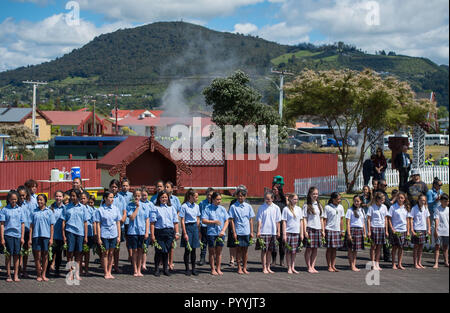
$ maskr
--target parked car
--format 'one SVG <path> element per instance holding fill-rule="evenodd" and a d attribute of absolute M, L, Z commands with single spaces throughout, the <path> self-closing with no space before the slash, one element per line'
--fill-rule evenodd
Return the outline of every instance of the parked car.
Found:
<path fill-rule="evenodd" d="M 342 147 L 342 140 L 337 141 L 333 138 L 327 138 L 327 142 L 326 146 L 329 147 L 331 146 L 336 147 Z"/>

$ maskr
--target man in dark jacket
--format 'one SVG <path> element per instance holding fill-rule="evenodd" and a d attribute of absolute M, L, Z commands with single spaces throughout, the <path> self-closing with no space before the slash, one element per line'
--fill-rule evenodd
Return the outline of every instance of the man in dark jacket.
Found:
<path fill-rule="evenodd" d="M 409 202 L 410 202 L 411 208 L 417 204 L 419 196 L 423 194 L 424 195 L 426 195 L 428 191 L 428 188 L 426 184 L 422 181 L 421 182 L 421 177 L 419 171 L 415 169 L 414 168 L 411 172 L 411 180 L 406 183 L 403 187 L 403 191 L 407 194 Z"/>
<path fill-rule="evenodd" d="M 399 190 L 403 190 L 404 185 L 407 183 L 411 166 L 411 160 L 409 155 L 407 152 L 408 146 L 404 145 L 403 148 L 402 152 L 398 154 L 397 155 L 394 160 L 394 164 L 396 168 L 399 172 Z"/>
<path fill-rule="evenodd" d="M 370 159 L 367 159 L 363 164 L 363 171 L 364 185 L 368 185 L 370 180 L 374 173 L 374 165 L 375 155 L 371 155 Z"/>

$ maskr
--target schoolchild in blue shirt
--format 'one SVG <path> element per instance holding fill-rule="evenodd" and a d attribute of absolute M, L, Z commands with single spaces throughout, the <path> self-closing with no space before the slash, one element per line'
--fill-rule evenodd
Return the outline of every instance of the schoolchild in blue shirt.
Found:
<path fill-rule="evenodd" d="M 130 183 L 129 181 L 126 177 L 122 179 L 121 184 L 121 190 L 119 193 L 123 198 L 126 205 L 125 207 L 127 208 L 133 196 L 133 193 L 129 191 L 130 189 Z M 129 222 L 129 218 L 127 215 L 124 222 L 124 232 L 126 245 L 128 252 L 128 260 L 131 261 L 132 255 L 132 249 L 129 247 L 128 236 L 126 236 L 128 233 Z"/>
<path fill-rule="evenodd" d="M 181 207 L 180 216 L 181 220 L 182 232 L 181 247 L 185 247 L 184 259 L 185 267 L 185 274 L 188 276 L 193 275 L 197 276 L 198 274 L 195 269 L 196 255 L 196 249 L 200 247 L 199 235 L 200 223 L 200 211 L 199 207 L 196 203 L 198 200 L 198 194 L 193 189 L 189 189 L 185 195 L 184 203 Z M 189 271 L 189 260 L 191 261 L 192 271 Z"/>
<path fill-rule="evenodd" d="M 89 205 L 89 200 L 90 196 L 88 192 L 85 191 L 81 193 L 80 202 L 86 208 L 88 236 L 87 246 L 89 249 L 85 248 L 85 245 L 83 245 L 82 258 L 82 265 L 84 262 L 84 267 L 80 268 L 82 274 L 87 276 L 89 273 L 89 269 L 90 249 L 93 248 L 94 242 L 94 211 L 95 211 L 94 207 Z"/>
<path fill-rule="evenodd" d="M 30 200 L 28 200 L 32 203 L 32 207 L 38 206 L 37 205 L 37 196 L 38 182 L 32 179 L 26 181 L 24 185 L 28 190 L 30 194 Z"/>
<path fill-rule="evenodd" d="M 141 202 L 142 194 L 142 190 L 138 188 L 133 191 L 133 201 L 128 204 L 127 215 L 130 220 L 127 236 L 130 249 L 132 249 L 132 263 L 134 270 L 134 277 L 142 277 L 141 269 L 142 265 L 143 245 L 148 238 L 149 228 L 149 213 L 146 206 Z"/>
<path fill-rule="evenodd" d="M 96 227 L 97 241 L 99 246 L 103 246 L 105 250 L 102 254 L 101 258 L 104 271 L 104 279 L 114 279 L 111 273 L 114 254 L 116 249 L 115 248 L 120 237 L 121 229 L 120 223 L 122 218 L 120 212 L 114 203 L 114 194 L 110 191 L 106 190 L 103 196 L 103 200 L 101 205 L 95 212 L 94 220 Z"/>
<path fill-rule="evenodd" d="M 207 225 L 205 224 L 201 221 L 200 236 L 201 234 L 200 239 L 203 245 L 201 249 L 200 256 L 200 260 L 198 264 L 200 266 L 204 265 L 206 262 L 205 257 L 206 259 L 207 245 Z M 208 205 L 211 204 L 211 197 L 214 191 L 213 187 L 209 187 L 206 191 L 205 196 L 206 194 L 206 199 L 205 199 L 199 203 L 200 214 L 202 214 Z"/>
<path fill-rule="evenodd" d="M 118 240 L 117 247 L 114 252 L 114 268 L 113 268 L 116 273 L 120 273 L 122 272 L 119 267 L 120 241 L 121 242 L 125 241 L 126 234 L 124 229 L 124 225 L 126 218 L 126 214 L 127 204 L 125 199 L 119 193 L 121 186 L 121 182 L 116 179 L 112 179 L 109 185 L 109 190 L 113 193 L 114 197 L 114 207 L 118 209 L 121 216 L 121 221 L 120 219 L 121 227 L 121 236 Z"/>
<path fill-rule="evenodd" d="M 149 193 L 146 187 L 142 185 L 141 189 L 142 193 L 141 191 L 142 196 L 141 201 L 143 205 L 147 211 L 150 218 L 150 212 L 154 211 L 155 209 L 154 203 L 152 202 L 148 199 Z M 143 250 L 141 266 L 141 271 L 147 271 L 146 263 L 147 261 L 147 255 Z M 151 243 L 151 239 L 150 228 L 149 230 L 149 234 L 147 240 L 145 240 L 145 244 L 149 247 Z"/>
<path fill-rule="evenodd" d="M 50 280 L 46 276 L 48 261 L 48 252 L 49 246 L 52 246 L 53 242 L 53 236 L 55 220 L 53 212 L 46 206 L 47 202 L 47 198 L 45 194 L 41 194 L 37 196 L 38 206 L 33 212 L 31 217 L 29 245 L 32 245 L 37 274 L 37 281 L 46 281 Z"/>
<path fill-rule="evenodd" d="M 31 247 L 28 244 L 30 238 L 29 234 L 29 230 L 31 214 L 33 209 L 32 205 L 30 201 L 30 197 L 29 190 L 24 186 L 19 186 L 17 190 L 19 194 L 19 200 L 18 204 L 22 209 L 26 219 L 25 223 L 24 244 L 22 248 L 26 252 L 20 256 L 20 261 L 21 277 L 28 278 L 27 269 L 28 258 L 29 252 L 28 252 Z"/>
<path fill-rule="evenodd" d="M 150 223 L 152 242 L 157 242 L 159 246 L 155 246 L 155 276 L 160 276 L 159 264 L 162 260 L 163 266 L 163 272 L 165 276 L 170 276 L 168 269 L 168 259 L 170 251 L 173 250 L 173 241 L 179 239 L 178 217 L 176 210 L 170 203 L 169 194 L 165 191 L 163 191 L 158 194 L 155 210 L 150 213 Z"/>
<path fill-rule="evenodd" d="M 220 193 L 214 192 L 211 198 L 212 204 L 208 205 L 202 214 L 201 217 L 202 222 L 208 226 L 207 233 L 209 253 L 209 258 L 211 269 L 211 274 L 216 276 L 219 275 L 223 275 L 220 269 L 222 256 L 222 249 L 224 245 L 223 241 L 225 237 L 225 232 L 228 226 L 229 220 L 228 222 L 229 217 L 228 213 L 224 207 L 220 205 L 222 199 Z"/>
<path fill-rule="evenodd" d="M 168 193 L 170 202 L 172 206 L 176 209 L 177 215 L 177 217 L 179 213 L 181 208 L 181 204 L 178 198 L 173 193 L 174 184 L 170 181 L 165 182 L 165 191 Z M 174 260 L 174 249 L 172 249 L 169 254 L 169 270 L 173 271 L 174 269 L 173 258 Z"/>
<path fill-rule="evenodd" d="M 53 257 L 52 262 L 49 262 L 47 273 L 52 269 L 54 270 L 54 276 L 59 278 L 59 271 L 62 261 L 62 255 L 64 242 L 62 232 L 62 223 L 63 221 L 61 217 L 64 211 L 65 207 L 63 203 L 64 195 L 64 191 L 59 190 L 54 193 L 55 202 L 49 207 L 52 211 L 55 219 L 55 222 L 53 230 L 53 249 L 52 247 Z"/>
<path fill-rule="evenodd" d="M 88 240 L 88 227 L 87 223 L 88 219 L 88 215 L 86 211 L 86 207 L 80 203 L 81 193 L 79 190 L 72 190 L 70 193 L 70 202 L 66 207 L 61 217 L 63 221 L 62 227 L 63 229 L 63 237 L 64 243 L 68 245 L 67 254 L 67 258 L 68 262 L 73 261 L 73 256 L 81 269 L 81 256 L 83 248 L 83 244 L 87 244 Z M 77 280 L 81 280 L 80 277 L 76 277 Z"/>
<path fill-rule="evenodd" d="M 155 185 L 155 194 L 151 197 L 150 201 L 154 204 L 156 204 L 157 199 L 158 195 L 160 192 L 165 190 L 164 180 L 158 180 Z"/>
<path fill-rule="evenodd" d="M 7 194 L 7 206 L 0 211 L 0 238 L 2 246 L 6 247 L 7 253 L 5 256 L 5 264 L 7 271 L 7 282 L 12 282 L 10 264 L 11 266 L 11 256 L 13 257 L 14 271 L 14 281 L 19 283 L 19 258 L 21 247 L 24 243 L 24 233 L 26 216 L 25 218 L 23 211 L 18 205 L 19 195 L 14 189 Z"/>

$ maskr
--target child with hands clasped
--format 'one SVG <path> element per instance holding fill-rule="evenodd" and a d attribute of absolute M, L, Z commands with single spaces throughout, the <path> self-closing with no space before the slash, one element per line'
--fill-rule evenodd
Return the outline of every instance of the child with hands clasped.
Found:
<path fill-rule="evenodd" d="M 387 215 L 388 217 L 389 228 L 390 228 L 392 234 L 391 238 L 392 250 L 392 267 L 394 270 L 399 269 L 403 270 L 406 269 L 402 266 L 403 252 L 403 248 L 406 244 L 406 238 L 409 237 L 410 229 L 408 219 L 408 214 L 410 210 L 409 202 L 405 193 L 399 192 L 396 197 L 395 203 L 391 206 Z M 398 266 L 396 265 L 395 260 L 396 254 L 398 250 Z"/>
<path fill-rule="evenodd" d="M 388 235 L 388 228 L 387 217 L 388 211 L 386 207 L 383 203 L 385 202 L 385 197 L 381 192 L 376 192 L 374 197 L 374 201 L 369 208 L 367 213 L 368 235 L 371 239 L 372 243 L 370 251 L 370 255 L 373 265 L 373 269 L 381 271 L 379 264 L 380 257 L 381 253 L 381 248 L 385 243 L 386 238 Z"/>
<path fill-rule="evenodd" d="M 271 252 L 275 251 L 277 244 L 276 245 L 277 239 L 276 238 L 280 236 L 281 211 L 279 207 L 273 203 L 274 195 L 272 191 L 266 192 L 264 197 L 265 203 L 259 207 L 256 217 L 257 221 L 257 236 L 258 240 L 262 241 L 261 245 L 261 258 L 264 274 L 275 273 L 270 269 L 271 261 Z"/>
<path fill-rule="evenodd" d="M 219 275 L 223 275 L 221 269 L 222 249 L 224 245 L 225 232 L 228 226 L 229 220 L 228 222 L 229 217 L 228 213 L 224 207 L 220 205 L 222 197 L 219 192 L 214 192 L 211 197 L 212 203 L 208 205 L 202 214 L 201 217 L 202 222 L 207 225 L 207 233 L 209 253 L 209 257 L 211 269 L 211 274 L 216 276 Z"/>
<path fill-rule="evenodd" d="M 19 259 L 21 247 L 24 243 L 25 222 L 27 217 L 25 215 L 22 209 L 18 205 L 19 195 L 15 190 L 8 192 L 7 199 L 7 204 L 0 212 L 0 235 L 1 245 L 5 248 L 7 252 L 5 256 L 5 264 L 7 272 L 7 282 L 12 282 L 10 264 L 11 266 L 11 257 L 13 257 L 14 271 L 14 281 L 19 283 Z"/>
<path fill-rule="evenodd" d="M 353 198 L 353 205 L 348 209 L 346 213 L 347 227 L 348 249 L 348 257 L 350 266 L 352 271 L 359 272 L 360 270 L 356 267 L 356 263 L 357 251 L 363 250 L 364 244 L 364 238 L 366 237 L 365 216 L 363 208 L 361 207 L 362 203 L 361 199 L 357 194 Z"/>
<path fill-rule="evenodd" d="M 51 209 L 46 206 L 47 198 L 45 194 L 40 194 L 37 198 L 38 206 L 32 213 L 31 217 L 29 246 L 32 246 L 35 262 L 37 274 L 37 281 L 46 281 L 50 280 L 46 276 L 48 264 L 48 250 L 53 244 L 53 237 L 55 221 L 55 217 Z"/>
<path fill-rule="evenodd" d="M 289 274 L 293 273 L 298 274 L 298 271 L 295 270 L 295 262 L 297 251 L 301 242 L 303 241 L 303 221 L 304 223 L 303 214 L 303 210 L 297 206 L 298 201 L 298 197 L 295 193 L 288 196 L 288 205 L 283 210 L 281 220 L 282 218 L 283 239 L 285 243 L 286 257 L 287 265 Z"/>
<path fill-rule="evenodd" d="M 134 271 L 134 277 L 143 277 L 143 274 L 141 273 L 143 252 L 143 246 L 149 236 L 149 212 L 141 201 L 142 193 L 141 189 L 135 189 L 133 193 L 133 200 L 128 204 L 127 215 L 129 219 L 128 234 L 127 233 L 129 247 L 132 251 L 132 263 Z"/>
<path fill-rule="evenodd" d="M 423 194 L 418 197 L 418 203 L 413 207 L 411 211 L 408 215 L 412 236 L 412 241 L 414 245 L 413 256 L 414 261 L 414 265 L 416 269 L 422 269 L 426 268 L 421 264 L 422 257 L 423 247 L 427 240 L 427 237 L 430 238 L 431 232 L 430 214 L 427 205 L 427 200 L 426 195 Z"/>
<path fill-rule="evenodd" d="M 114 193 L 106 190 L 103 196 L 103 200 L 99 208 L 95 211 L 94 218 L 98 244 L 101 248 L 102 254 L 101 256 L 102 266 L 104 270 L 104 279 L 114 279 L 111 273 L 112 270 L 114 254 L 116 246 L 121 234 L 121 224 L 122 214 L 119 208 L 118 208 L 113 204 L 114 200 Z"/>
<path fill-rule="evenodd" d="M 448 208 L 449 200 L 449 196 L 445 193 L 440 196 L 440 206 L 437 207 L 434 213 L 435 225 L 436 225 L 434 233 L 435 238 L 436 242 L 435 249 L 435 264 L 432 268 L 438 268 L 439 252 L 441 246 L 443 250 L 444 260 L 445 267 L 449 267 L 448 255 L 449 239 L 449 206 Z"/>
<path fill-rule="evenodd" d="M 234 238 L 233 238 L 236 245 L 236 260 L 238 267 L 238 274 L 250 274 L 247 270 L 248 252 L 248 247 L 250 242 L 250 238 L 253 238 L 253 219 L 255 216 L 253 209 L 248 203 L 245 203 L 245 199 L 247 195 L 247 190 L 239 189 L 236 194 L 237 200 L 230 208 L 229 212 L 230 218 L 230 225 Z"/>
<path fill-rule="evenodd" d="M 344 229 L 344 222 L 343 222 L 345 213 L 344 209 L 340 203 L 341 201 L 341 197 L 338 192 L 333 192 L 325 208 L 324 224 L 326 225 L 325 227 L 326 243 L 327 247 L 326 256 L 328 267 L 328 272 L 340 272 L 336 268 L 336 258 L 337 248 L 342 247 L 342 238 L 345 234 Z"/>

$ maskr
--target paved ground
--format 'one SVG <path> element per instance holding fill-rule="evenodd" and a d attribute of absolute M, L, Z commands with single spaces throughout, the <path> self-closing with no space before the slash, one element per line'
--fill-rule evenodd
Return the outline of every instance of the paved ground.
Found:
<path fill-rule="evenodd" d="M 432 260 L 426 259 L 424 263 L 428 268 L 420 271 L 411 268 L 412 258 L 407 256 L 404 263 L 408 268 L 404 271 L 389 269 L 389 263 L 382 264 L 383 270 L 380 274 L 380 286 L 367 286 L 366 281 L 366 275 L 370 272 L 363 269 L 368 259 L 368 251 L 361 252 L 358 261 L 361 272 L 357 273 L 348 270 L 346 252 L 338 252 L 337 266 L 342 271 L 338 273 L 330 273 L 326 271 L 325 250 L 319 248 L 318 265 L 319 274 L 307 274 L 303 252 L 297 258 L 297 269 L 301 271 L 299 275 L 290 275 L 286 273 L 286 269 L 278 266 L 274 268 L 275 274 L 266 275 L 261 272 L 260 259 L 260 251 L 255 251 L 253 247 L 249 250 L 249 267 L 250 275 L 246 276 L 237 275 L 234 269 L 225 264 L 229 261 L 228 249 L 224 249 L 223 267 L 224 275 L 220 277 L 215 277 L 209 274 L 209 266 L 205 265 L 199 268 L 200 275 L 196 277 L 188 277 L 184 275 L 183 253 L 183 249 L 177 248 L 175 256 L 175 273 L 170 277 L 154 277 L 151 272 L 145 274 L 144 278 L 135 278 L 130 274 L 131 266 L 127 259 L 125 247 L 122 243 L 120 264 L 124 270 L 124 274 L 115 274 L 116 280 L 104 280 L 97 264 L 91 263 L 93 276 L 84 277 L 79 286 L 68 286 L 65 281 L 65 271 L 60 278 L 50 277 L 50 282 L 44 283 L 35 281 L 35 270 L 33 260 L 29 264 L 30 278 L 17 283 L 7 283 L 3 255 L 0 256 L 0 293 L 23 293 L 34 292 L 49 293 L 64 292 L 89 293 L 130 292 L 163 293 L 167 292 L 208 293 L 214 292 L 225 293 L 248 292 L 254 293 L 263 292 L 277 293 L 326 292 L 387 292 L 391 293 L 410 292 L 449 292 L 449 269 L 442 266 L 438 269 L 431 269 Z M 153 260 L 154 250 L 149 251 L 149 267 L 153 267 Z"/>

